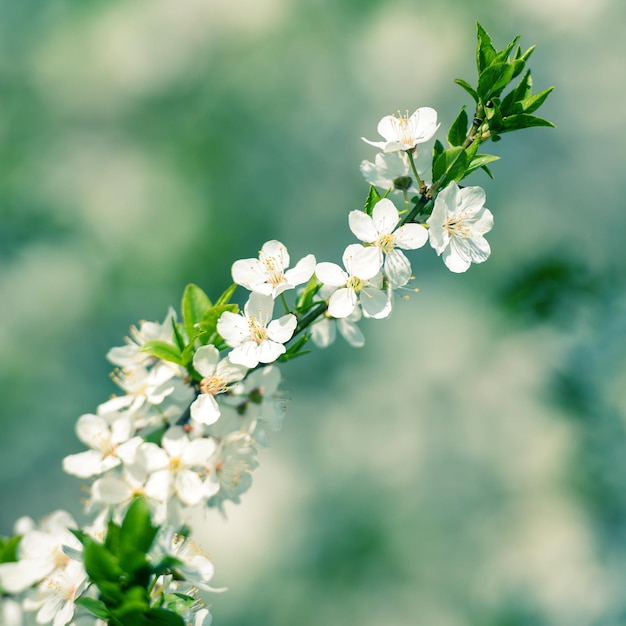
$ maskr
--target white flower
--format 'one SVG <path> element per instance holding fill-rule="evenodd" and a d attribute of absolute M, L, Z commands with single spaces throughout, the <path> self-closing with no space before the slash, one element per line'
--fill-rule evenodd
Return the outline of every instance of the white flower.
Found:
<path fill-rule="evenodd" d="M 245 377 L 247 370 L 245 366 L 233 363 L 229 358 L 219 361 L 219 352 L 213 345 L 207 345 L 199 348 L 194 355 L 193 360 L 194 368 L 204 377 L 200 383 L 201 392 L 191 405 L 190 410 L 192 419 L 200 423 L 208 425 L 217 421 L 220 415 L 220 409 L 215 396 L 228 390 L 228 385 L 233 382 L 241 380 Z"/>
<path fill-rule="evenodd" d="M 371 255 L 361 244 L 351 244 L 345 250 L 343 256 L 343 262 L 347 272 L 334 263 L 324 262 L 318 263 L 316 267 L 316 274 L 319 280 L 325 285 L 337 288 L 330 297 L 328 305 L 328 314 L 336 318 L 346 318 L 352 313 L 359 302 L 366 316 L 378 319 L 387 317 L 391 311 L 391 305 L 387 294 L 380 289 L 382 285 L 382 277 L 379 272 L 380 264 L 377 255 Z"/>
<path fill-rule="evenodd" d="M 285 270 L 289 266 L 290 258 L 286 248 L 283 244 L 275 240 L 271 240 L 264 244 L 259 254 L 259 259 L 244 259 L 236 261 L 232 267 L 232 275 L 234 282 L 254 292 L 266 295 L 272 295 L 274 299 L 281 293 L 296 286 L 307 282 L 313 274 L 316 261 L 311 253 L 299 261 L 293 269 Z"/>
<path fill-rule="evenodd" d="M 52 626 L 65 626 L 73 619 L 75 607 L 74 600 L 84 591 L 88 584 L 87 575 L 81 562 L 71 561 L 64 570 L 54 572 L 51 576 L 40 583 L 37 590 L 37 598 L 27 598 L 24 603 L 25 610 L 38 610 L 36 620 L 38 624 L 52 624 Z"/>
<path fill-rule="evenodd" d="M 492 229 L 493 223 L 493 214 L 484 207 L 485 193 L 483 189 L 477 186 L 461 188 L 453 181 L 437 195 L 432 214 L 428 219 L 430 244 L 443 259 L 445 264 L 451 271 L 459 273 L 467 270 L 472 262 L 477 263 L 485 261 L 490 255 L 490 247 L 483 235 Z"/>
<path fill-rule="evenodd" d="M 241 431 L 232 433 L 224 438 L 218 451 L 211 460 L 211 469 L 206 486 L 216 494 L 210 503 L 219 506 L 226 500 L 230 500 L 236 503 L 240 503 L 240 495 L 248 490 L 252 484 L 251 471 L 257 467 L 256 452 L 253 438 L 246 432 Z"/>
<path fill-rule="evenodd" d="M 112 348 L 108 351 L 107 357 L 109 361 L 118 366 L 126 368 L 133 368 L 139 366 L 144 366 L 153 363 L 155 358 L 146 353 L 141 352 L 141 348 L 146 341 L 153 340 L 157 340 L 172 343 L 173 335 L 173 327 L 172 323 L 176 320 L 176 314 L 174 310 L 170 308 L 166 317 L 162 324 L 155 322 L 142 321 L 138 330 L 134 325 L 130 329 L 130 336 L 125 339 L 126 345 Z"/>
<path fill-rule="evenodd" d="M 175 567 L 185 581 L 200 589 L 207 591 L 220 591 L 208 585 L 214 574 L 214 565 L 210 559 L 194 541 L 178 533 L 170 526 L 164 526 L 160 531 L 156 541 L 150 552 L 151 560 L 157 563 L 164 557 L 169 555 L 177 558 L 182 563 Z"/>
<path fill-rule="evenodd" d="M 149 369 L 144 367 L 126 368 L 118 371 L 114 380 L 126 393 L 129 397 L 128 402 L 135 410 L 145 402 L 151 405 L 160 405 L 165 398 L 174 391 L 174 385 L 171 381 L 178 371 L 165 362 L 160 362 Z"/>
<path fill-rule="evenodd" d="M 94 476 L 110 470 L 120 464 L 125 458 L 125 454 L 135 447 L 142 441 L 140 437 L 136 437 L 129 441 L 133 428 L 131 419 L 125 416 L 120 417 L 109 424 L 102 416 L 87 414 L 80 417 L 76 425 L 76 433 L 79 439 L 92 449 L 81 453 L 67 456 L 63 461 L 63 468 L 65 472 L 83 478 Z"/>
<path fill-rule="evenodd" d="M 216 445 L 212 439 L 206 438 L 189 439 L 182 427 L 175 426 L 167 430 L 162 439 L 161 446 L 147 441 L 137 449 L 136 462 L 150 475 L 144 487 L 145 494 L 149 497 L 162 501 L 167 500 L 174 492 L 185 505 L 194 506 L 208 496 L 200 474 L 215 451 Z"/>
<path fill-rule="evenodd" d="M 409 194 L 418 194 L 419 190 L 411 168 L 408 155 L 404 152 L 397 151 L 390 153 L 377 153 L 374 162 L 363 160 L 360 166 L 360 171 L 367 182 L 385 191 L 389 190 L 396 194 L 406 190 Z M 414 160 L 417 171 L 424 184 L 431 186 L 431 176 L 432 154 L 427 151 L 420 151 Z"/>
<path fill-rule="evenodd" d="M 249 368 L 254 368 L 260 363 L 271 363 L 287 350 L 284 345 L 293 335 L 297 324 L 296 315 L 288 314 L 272 321 L 274 302 L 271 296 L 256 293 L 252 293 L 244 308 L 243 316 L 228 312 L 224 312 L 218 320 L 217 329 L 228 345 L 234 349 L 230 352 L 229 357 L 232 363 L 239 364 Z"/>
<path fill-rule="evenodd" d="M 438 128 L 436 111 L 429 107 L 418 108 L 410 117 L 408 112 L 404 115 L 390 115 L 382 118 L 377 127 L 378 133 L 386 140 L 377 142 L 362 138 L 367 143 L 379 148 L 387 153 L 401 150 L 405 151 L 414 149 L 416 145 L 427 141 L 433 137 Z"/>
<path fill-rule="evenodd" d="M 372 245 L 366 249 L 366 254 L 375 255 L 378 259 L 379 267 L 384 266 L 383 270 L 393 288 L 405 285 L 409 280 L 412 272 L 410 263 L 404 253 L 397 249 L 416 249 L 422 247 L 428 239 L 428 232 L 422 225 L 413 223 L 405 224 L 396 229 L 397 224 L 400 220 L 399 214 L 394 204 L 387 198 L 380 200 L 373 208 L 372 216 L 367 215 L 364 211 L 354 210 L 349 213 L 349 225 L 354 235 L 362 241 Z"/>
<path fill-rule="evenodd" d="M 77 527 L 76 523 L 66 511 L 58 510 L 43 519 L 38 529 L 33 529 L 23 535 L 18 548 L 18 562 L 0 563 L 0 587 L 9 593 L 15 594 L 25 590 L 58 570 L 64 569 L 71 561 L 63 549 L 65 545 L 71 548 L 80 549 L 81 545 L 76 538 L 68 529 Z"/>
<path fill-rule="evenodd" d="M 361 310 L 357 307 L 353 311 L 348 317 L 336 319 L 330 317 L 326 315 L 321 319 L 313 324 L 311 328 L 311 338 L 318 347 L 325 348 L 332 344 L 335 341 L 337 330 L 352 347 L 364 347 L 365 339 L 356 322 L 360 320 L 362 316 Z"/>

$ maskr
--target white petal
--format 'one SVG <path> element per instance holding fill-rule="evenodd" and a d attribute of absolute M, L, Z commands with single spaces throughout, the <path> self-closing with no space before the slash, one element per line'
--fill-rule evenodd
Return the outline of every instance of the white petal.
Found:
<path fill-rule="evenodd" d="M 374 225 L 379 234 L 389 234 L 393 231 L 399 220 L 399 216 L 398 211 L 392 201 L 387 198 L 383 198 L 375 205 L 372 213 L 372 217 Z"/>
<path fill-rule="evenodd" d="M 326 348 L 334 342 L 336 335 L 336 323 L 328 318 L 324 318 L 312 325 L 311 330 L 311 339 L 319 348 Z"/>
<path fill-rule="evenodd" d="M 383 256 L 382 251 L 377 247 L 373 246 L 365 247 L 360 246 L 354 249 L 354 253 L 349 262 L 349 270 L 352 275 L 364 280 L 372 279 L 381 269 L 383 262 Z"/>
<path fill-rule="evenodd" d="M 267 339 L 259 344 L 258 349 L 258 358 L 260 363 L 272 363 L 287 350 L 283 344 Z"/>
<path fill-rule="evenodd" d="M 265 283 L 267 278 L 263 266 L 258 259 L 242 259 L 234 262 L 231 269 L 232 278 L 234 282 L 248 289 L 252 289 L 252 286 L 259 285 Z"/>
<path fill-rule="evenodd" d="M 267 335 L 272 340 L 281 343 L 285 343 L 292 337 L 297 325 L 297 319 L 295 315 L 292 314 L 288 314 L 270 322 L 267 328 Z"/>
<path fill-rule="evenodd" d="M 193 439 L 185 449 L 181 459 L 184 465 L 188 467 L 199 466 L 206 466 L 210 457 L 213 455 L 216 449 L 216 442 L 211 438 L 202 437 L 202 438 Z"/>
<path fill-rule="evenodd" d="M 348 275 L 336 264 L 328 262 L 321 262 L 316 265 L 315 272 L 318 279 L 325 285 L 329 285 L 333 287 L 339 287 L 345 285 L 348 279 Z"/>
<path fill-rule="evenodd" d="M 470 186 L 459 190 L 463 207 L 470 210 L 473 213 L 478 212 L 484 205 L 486 198 L 486 193 L 480 186 Z"/>
<path fill-rule="evenodd" d="M 249 327 L 248 322 L 243 316 L 226 311 L 219 317 L 217 324 L 217 331 L 224 339 L 229 346 L 234 347 L 238 346 L 249 337 Z"/>
<path fill-rule="evenodd" d="M 130 487 L 125 481 L 110 476 L 106 476 L 96 480 L 92 486 L 92 498 L 97 501 L 107 505 L 113 505 L 122 503 L 129 499 L 132 495 L 132 491 Z"/>
<path fill-rule="evenodd" d="M 386 142 L 397 142 L 398 138 L 397 129 L 397 120 L 394 115 L 389 115 L 383 117 L 380 121 L 377 126 L 377 130 L 380 135 L 385 138 Z"/>
<path fill-rule="evenodd" d="M 417 249 L 423 246 L 428 239 L 428 230 L 419 224 L 412 223 L 401 226 L 394 232 L 393 239 L 395 246 L 404 249 Z"/>
<path fill-rule="evenodd" d="M 364 314 L 369 317 L 376 319 L 381 319 L 389 316 L 391 312 L 391 303 L 386 293 L 378 289 L 366 287 L 360 293 L 360 301 Z"/>
<path fill-rule="evenodd" d="M 20 561 L 0 564 L 0 586 L 4 591 L 14 594 L 22 592 L 45 577 L 52 571 L 51 567 L 48 563 L 33 561 Z"/>
<path fill-rule="evenodd" d="M 150 476 L 144 488 L 144 492 L 148 497 L 158 501 L 164 501 L 169 498 L 173 480 L 173 477 L 170 471 L 166 470 L 160 470 L 150 475 Z"/>
<path fill-rule="evenodd" d="M 220 409 L 216 400 L 213 395 L 207 394 L 200 394 L 190 406 L 190 411 L 192 419 L 197 422 L 202 424 L 209 425 L 214 423 L 220 418 Z"/>
<path fill-rule="evenodd" d="M 315 270 L 316 260 L 314 255 L 310 254 L 302 258 L 292 269 L 285 271 L 285 278 L 290 285 L 296 286 L 308 282 Z"/>
<path fill-rule="evenodd" d="M 371 243 L 377 239 L 378 233 L 372 218 L 363 211 L 358 210 L 354 210 L 349 213 L 349 225 L 350 229 L 355 236 L 362 241 L 367 243 Z"/>
<path fill-rule="evenodd" d="M 274 305 L 274 301 L 271 296 L 258 293 L 252 293 L 244 307 L 245 315 L 249 317 L 253 317 L 264 322 L 266 322 L 272 319 Z"/>
<path fill-rule="evenodd" d="M 388 252 L 386 256 L 384 268 L 385 273 L 393 287 L 400 287 L 406 285 L 411 277 L 412 271 L 410 263 L 406 256 L 399 250 L 394 249 Z"/>
<path fill-rule="evenodd" d="M 220 362 L 215 373 L 227 383 L 229 383 L 242 380 L 247 375 L 248 368 L 239 364 L 234 363 L 227 357 Z"/>
<path fill-rule="evenodd" d="M 259 362 L 258 353 L 258 345 L 253 341 L 246 341 L 239 346 L 233 349 L 229 354 L 231 362 L 242 365 L 248 368 L 253 368 L 257 366 Z"/>
<path fill-rule="evenodd" d="M 100 452 L 93 450 L 89 450 L 84 452 L 68 456 L 63 459 L 63 470 L 67 473 L 82 478 L 86 478 L 100 474 L 113 468 L 120 464 L 120 459 L 110 456 L 104 457 Z"/>
<path fill-rule="evenodd" d="M 149 442 L 145 442 L 138 447 L 136 457 L 136 461 L 140 466 L 141 468 L 150 473 L 168 466 L 169 462 L 168 454 L 159 446 L 157 444 Z"/>
<path fill-rule="evenodd" d="M 172 426 L 164 434 L 161 441 L 161 447 L 166 451 L 170 458 L 178 458 L 182 456 L 186 447 L 189 445 L 189 438 L 187 434 L 181 426 Z"/>
<path fill-rule="evenodd" d="M 276 240 L 272 240 L 267 242 L 263 245 L 259 255 L 259 259 L 263 264 L 268 259 L 274 262 L 276 268 L 281 272 L 289 266 L 290 258 L 286 247 L 280 242 Z"/>
<path fill-rule="evenodd" d="M 437 111 L 429 107 L 421 107 L 412 114 L 410 121 L 413 131 L 413 133 L 417 143 L 425 142 L 432 138 L 436 132 L 439 126 L 437 123 Z"/>
<path fill-rule="evenodd" d="M 106 421 L 101 417 L 90 414 L 86 414 L 81 416 L 77 422 L 75 429 L 78 437 L 82 442 L 91 448 L 99 449 L 102 441 L 109 441 L 111 436 L 110 430 Z"/>
<path fill-rule="evenodd" d="M 184 503 L 190 506 L 196 505 L 203 499 L 205 492 L 205 488 L 203 482 L 196 472 L 185 470 L 180 470 L 175 477 L 175 486 L 179 499 Z"/>
<path fill-rule="evenodd" d="M 195 353 L 193 357 L 193 364 L 196 371 L 204 377 L 214 376 L 219 360 L 219 351 L 212 345 L 206 345 L 200 347 Z"/>
<path fill-rule="evenodd" d="M 361 331 L 355 323 L 345 319 L 337 320 L 337 326 L 341 334 L 348 343 L 354 347 L 364 347 L 365 339 Z"/>
<path fill-rule="evenodd" d="M 344 318 L 352 313 L 356 305 L 357 299 L 355 291 L 353 289 L 341 288 L 332 294 L 329 300 L 328 311 L 329 315 L 335 318 Z"/>

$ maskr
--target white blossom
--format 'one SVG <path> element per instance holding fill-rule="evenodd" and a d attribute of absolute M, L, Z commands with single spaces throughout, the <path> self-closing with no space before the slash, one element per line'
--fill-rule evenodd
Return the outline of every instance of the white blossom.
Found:
<path fill-rule="evenodd" d="M 200 384 L 200 393 L 191 405 L 190 409 L 192 420 L 207 425 L 216 422 L 220 416 L 220 409 L 215 396 L 227 391 L 230 383 L 238 381 L 244 378 L 248 367 L 234 363 L 228 358 L 219 361 L 219 352 L 213 345 L 206 345 L 199 348 L 194 355 L 193 360 L 194 367 L 203 378 Z"/>
<path fill-rule="evenodd" d="M 167 430 L 161 441 L 161 446 L 150 442 L 143 443 L 137 450 L 136 463 L 149 474 L 144 489 L 146 495 L 156 500 L 164 501 L 176 494 L 181 502 L 188 506 L 196 505 L 209 495 L 200 476 L 201 470 L 208 465 L 209 459 L 215 452 L 216 444 L 212 439 L 206 438 L 189 439 L 182 427 L 174 426 Z"/>
<path fill-rule="evenodd" d="M 325 348 L 334 343 L 338 331 L 345 340 L 353 347 L 362 347 L 365 342 L 365 337 L 357 325 L 362 316 L 361 308 L 355 307 L 352 313 L 345 318 L 335 318 L 325 315 L 311 326 L 311 339 L 318 347 Z"/>
<path fill-rule="evenodd" d="M 422 247 L 428 239 L 428 232 L 421 224 L 409 223 L 396 228 L 400 220 L 398 211 L 393 203 L 388 199 L 384 198 L 377 202 L 373 209 L 371 216 L 363 211 L 355 210 L 349 213 L 349 222 L 350 228 L 355 236 L 371 246 L 365 249 L 365 254 L 373 255 L 377 257 L 379 265 L 393 287 L 399 287 L 404 285 L 409 281 L 412 272 L 409 260 L 400 249 L 416 249 Z"/>
<path fill-rule="evenodd" d="M 276 320 L 272 320 L 274 302 L 272 297 L 252 292 L 245 306 L 243 316 L 226 311 L 220 317 L 217 324 L 217 330 L 229 346 L 234 349 L 229 353 L 230 362 L 254 369 L 259 363 L 271 363 L 287 350 L 284 345 L 293 335 L 297 324 L 297 318 L 292 314 L 286 314 Z"/>
<path fill-rule="evenodd" d="M 387 317 L 391 312 L 391 303 L 386 293 L 381 290 L 382 284 L 382 276 L 379 271 L 380 265 L 378 255 L 371 255 L 361 244 L 351 244 L 344 250 L 343 261 L 346 270 L 333 263 L 326 262 L 318 263 L 316 267 L 317 278 L 325 285 L 336 288 L 328 300 L 328 313 L 335 318 L 349 317 L 359 302 L 366 316 L 378 319 Z"/>
<path fill-rule="evenodd" d="M 307 282 L 313 274 L 316 261 L 314 256 L 310 254 L 301 259 L 292 269 L 286 269 L 289 265 L 290 259 L 287 249 L 283 244 L 276 240 L 272 240 L 265 243 L 261 249 L 258 259 L 242 259 L 235 262 L 231 271 L 234 282 L 254 292 L 266 295 L 271 295 L 274 299 L 283 292 L 296 286 Z"/>
<path fill-rule="evenodd" d="M 382 190 L 389 191 L 396 195 L 405 191 L 412 196 L 419 193 L 419 189 L 410 165 L 409 156 L 404 152 L 398 151 L 389 153 L 378 153 L 375 157 L 374 162 L 363 160 L 360 166 L 361 173 L 368 183 L 377 187 Z M 422 182 L 428 186 L 431 184 L 431 173 L 432 155 L 427 151 L 420 151 L 414 158 L 415 165 Z"/>
<path fill-rule="evenodd" d="M 473 262 L 478 263 L 485 261 L 490 255 L 490 247 L 484 236 L 493 227 L 493 214 L 484 207 L 485 193 L 483 189 L 477 186 L 461 188 L 453 181 L 437 195 L 432 213 L 428 219 L 430 244 L 443 259 L 448 269 L 455 273 L 465 272 Z"/>
<path fill-rule="evenodd" d="M 140 437 L 129 438 L 133 431 L 133 425 L 131 419 L 123 415 L 109 424 L 102 416 L 87 414 L 80 417 L 76 425 L 76 433 L 79 439 L 92 449 L 81 453 L 67 456 L 63 461 L 63 468 L 65 472 L 82 478 L 86 478 L 106 472 L 120 464 L 130 454 L 134 454 L 134 449 L 142 441 Z"/>
<path fill-rule="evenodd" d="M 382 118 L 377 127 L 378 132 L 386 141 L 372 141 L 362 138 L 365 142 L 376 147 L 387 153 L 401 150 L 405 151 L 414 149 L 416 145 L 427 141 L 433 137 L 438 128 L 436 111 L 428 106 L 417 109 L 412 115 L 408 116 L 408 111 L 403 115 L 398 112 L 398 115 L 389 115 Z"/>

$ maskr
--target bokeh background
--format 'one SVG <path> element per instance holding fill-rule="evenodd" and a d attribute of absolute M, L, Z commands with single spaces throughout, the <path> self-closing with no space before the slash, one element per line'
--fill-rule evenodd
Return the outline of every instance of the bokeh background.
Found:
<path fill-rule="evenodd" d="M 80 481 L 62 474 L 61 457 L 82 449 L 73 432 L 75 421 L 115 391 L 104 356 L 139 319 L 161 320 L 191 281 L 215 295 L 228 285 L 231 261 L 254 255 L 266 239 L 278 238 L 296 258 L 313 251 L 320 260 L 337 261 L 350 236 L 346 213 L 361 206 L 367 190 L 357 166 L 376 152 L 359 138 L 375 138 L 378 119 L 389 112 L 433 105 L 446 128 L 467 99 L 452 78 L 474 79 L 475 22 L 478 18 L 500 47 L 520 33 L 523 46 L 538 45 L 531 62 L 537 90 L 556 86 L 541 113 L 559 127 L 514 133 L 493 147 L 495 182 L 477 173 L 495 217 L 490 261 L 460 276 L 450 274 L 430 249 L 414 254 L 417 295 L 399 302 L 390 321 L 363 324 L 368 343 L 359 352 L 340 343 L 283 367 L 290 401 L 283 430 L 276 433 L 242 505 L 198 521 L 203 545 L 217 564 L 216 583 L 231 589 L 212 600 L 216 625 L 227 625 L 616 626 L 626 623 L 626 355 L 624 125 L 626 5 L 620 0 L 438 0 L 53 0 L 0 2 L 0 534 L 8 534 L 19 515 L 39 516 L 61 506 L 80 516 Z"/>

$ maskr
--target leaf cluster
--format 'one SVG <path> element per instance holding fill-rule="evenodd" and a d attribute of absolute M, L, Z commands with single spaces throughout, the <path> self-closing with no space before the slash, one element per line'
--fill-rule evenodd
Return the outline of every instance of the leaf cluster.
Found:
<path fill-rule="evenodd" d="M 239 309 L 238 305 L 230 302 L 237 285 L 233 284 L 213 303 L 205 292 L 198 286 L 194 284 L 188 284 L 184 291 L 181 304 L 182 318 L 181 322 L 172 321 L 173 329 L 174 343 L 157 340 L 151 340 L 144 343 L 140 350 L 156 358 L 183 366 L 187 369 L 191 378 L 197 380 L 202 378 L 194 369 L 192 363 L 194 354 L 199 346 L 212 344 L 220 351 L 226 347 L 223 339 L 217 331 L 217 323 L 220 316 L 226 311 L 237 313 Z"/>
<path fill-rule="evenodd" d="M 144 498 L 138 497 L 133 501 L 120 525 L 109 522 L 104 543 L 100 543 L 81 531 L 73 531 L 83 545 L 84 566 L 91 582 L 99 591 L 98 598 L 82 597 L 75 601 L 94 615 L 114 626 L 184 626 L 184 619 L 174 610 L 151 604 L 150 591 L 156 577 L 169 572 L 180 564 L 177 559 L 168 556 L 154 565 L 147 556 L 159 529 L 152 524 L 149 506 Z"/>
<path fill-rule="evenodd" d="M 475 88 L 461 79 L 454 80 L 472 96 L 477 106 L 477 120 L 486 123 L 491 140 L 497 141 L 500 134 L 525 128 L 545 126 L 554 128 L 554 124 L 533 114 L 544 102 L 554 88 L 552 86 L 536 94 L 532 93 L 532 81 L 530 69 L 526 70 L 526 63 L 536 47 L 532 46 L 524 52 L 518 44 L 519 36 L 515 37 L 503 50 L 497 50 L 488 34 L 481 25 L 477 24 L 477 43 L 476 58 L 478 73 L 478 82 Z M 503 95 L 505 91 L 522 72 L 522 77 L 516 86 L 511 87 L 507 94 Z"/>

